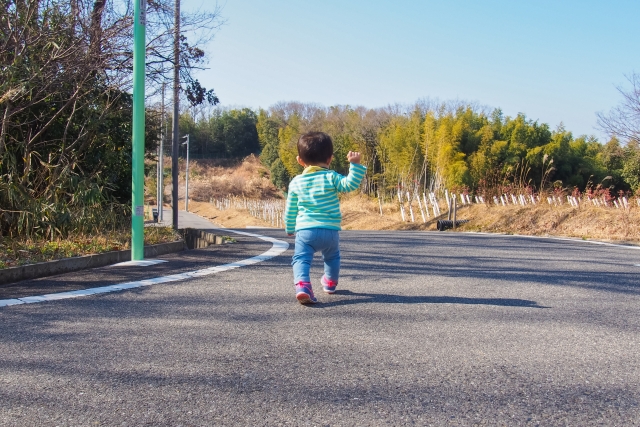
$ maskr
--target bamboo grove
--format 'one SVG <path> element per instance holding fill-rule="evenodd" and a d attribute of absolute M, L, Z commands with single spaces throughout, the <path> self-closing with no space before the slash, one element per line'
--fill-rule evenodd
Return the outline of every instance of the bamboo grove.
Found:
<path fill-rule="evenodd" d="M 369 169 L 362 189 L 368 194 L 391 198 L 399 190 L 420 193 L 451 191 L 482 195 L 489 201 L 494 194 L 502 194 L 516 188 L 529 194 L 547 191 L 563 191 L 569 194 L 576 190 L 597 189 L 615 194 L 640 191 L 640 148 L 635 140 L 622 142 L 614 137 L 604 144 L 589 136 L 574 136 L 561 125 L 552 130 L 548 125 L 529 119 L 523 114 L 508 118 L 499 109 L 489 110 L 470 103 L 455 102 L 445 103 L 423 101 L 409 107 L 395 106 L 377 109 L 343 106 L 324 107 L 319 105 L 293 102 L 276 104 L 267 110 L 252 111 L 247 109 L 218 111 L 196 122 L 187 114 L 181 122 L 185 132 L 196 132 L 198 138 L 192 140 L 192 149 L 203 156 L 224 154 L 225 134 L 214 129 L 225 129 L 232 141 L 227 141 L 228 153 L 246 153 L 260 151 L 260 159 L 271 170 L 272 182 L 285 192 L 290 179 L 302 170 L 296 160 L 296 142 L 300 134 L 312 130 L 322 130 L 333 137 L 335 155 L 332 167 L 343 173 L 347 172 L 346 154 L 350 149 L 362 152 Z M 212 152 L 217 143 L 222 151 Z M 253 130 L 251 122 L 255 123 L 256 134 Z"/>
<path fill-rule="evenodd" d="M 640 187 L 640 149 L 634 140 L 622 145 L 615 137 L 603 145 L 593 137 L 583 136 L 575 137 L 561 125 L 552 131 L 547 124 L 527 119 L 524 114 L 506 118 L 499 109 L 490 111 L 468 103 L 437 103 L 425 101 L 408 108 L 395 106 L 378 109 L 355 108 L 338 106 L 327 108 L 312 104 L 282 103 L 257 113 L 256 125 L 262 150 L 261 159 L 271 170 L 273 182 L 284 190 L 290 178 L 302 171 L 295 159 L 297 137 L 310 129 L 326 131 L 333 138 L 336 154 L 332 166 L 343 173 L 347 171 L 346 154 L 350 149 L 364 152 L 368 168 L 364 190 L 368 193 L 392 196 L 399 189 L 405 189 L 435 192 L 450 190 L 491 196 L 515 187 L 531 192 L 559 189 L 569 191 L 599 187 L 615 192 L 639 191 Z"/>

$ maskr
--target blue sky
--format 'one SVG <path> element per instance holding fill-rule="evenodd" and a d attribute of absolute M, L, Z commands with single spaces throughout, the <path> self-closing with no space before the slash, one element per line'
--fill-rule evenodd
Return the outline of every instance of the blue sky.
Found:
<path fill-rule="evenodd" d="M 411 104 L 422 98 L 445 100 L 460 99 L 502 109 L 506 115 L 526 114 L 528 118 L 549 124 L 554 129 L 561 121 L 575 136 L 586 134 L 605 138 L 596 128 L 596 111 L 606 112 L 621 100 L 615 86 L 626 84 L 625 75 L 640 71 L 640 26 L 636 23 L 640 13 L 640 1 L 604 0 L 507 1 L 329 0 L 221 0 L 222 14 L 226 22 L 206 49 L 210 57 L 209 69 L 197 75 L 204 86 L 214 88 L 224 106 L 267 107 L 279 101 L 315 102 L 325 105 L 362 105 L 372 108 L 398 103 Z M 201 0 L 182 0 L 183 11 L 210 3 Z"/>

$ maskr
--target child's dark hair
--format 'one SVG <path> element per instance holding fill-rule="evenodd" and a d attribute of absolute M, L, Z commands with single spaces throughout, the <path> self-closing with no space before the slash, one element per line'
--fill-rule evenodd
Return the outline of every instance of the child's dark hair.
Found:
<path fill-rule="evenodd" d="M 333 154 L 333 144 L 330 136 L 322 132 L 309 132 L 304 134 L 298 139 L 297 146 L 298 154 L 304 163 L 308 165 L 325 164 Z"/>

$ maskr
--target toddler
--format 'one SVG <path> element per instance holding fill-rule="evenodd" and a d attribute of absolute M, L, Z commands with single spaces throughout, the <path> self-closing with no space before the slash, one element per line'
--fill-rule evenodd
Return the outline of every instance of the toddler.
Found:
<path fill-rule="evenodd" d="M 302 304 L 309 304 L 317 302 L 312 290 L 309 273 L 314 253 L 321 251 L 324 263 L 324 273 L 321 282 L 326 293 L 333 294 L 338 283 L 340 266 L 340 256 L 338 232 L 341 228 L 341 215 L 338 197 L 338 192 L 349 192 L 357 189 L 366 172 L 366 167 L 360 164 L 361 157 L 359 152 L 348 152 L 347 159 L 350 163 L 349 173 L 346 177 L 328 168 L 334 156 L 332 139 L 326 134 L 321 132 L 310 132 L 301 136 L 297 143 L 298 154 L 297 159 L 298 163 L 305 168 L 302 174 L 294 177 L 290 183 L 285 210 L 285 223 L 287 235 L 295 235 L 295 247 L 292 264 L 297 300 Z"/>

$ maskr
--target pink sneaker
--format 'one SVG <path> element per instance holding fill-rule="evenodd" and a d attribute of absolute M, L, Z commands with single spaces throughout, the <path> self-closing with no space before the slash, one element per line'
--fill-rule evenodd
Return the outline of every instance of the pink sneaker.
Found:
<path fill-rule="evenodd" d="M 296 299 L 302 304 L 313 304 L 318 302 L 314 295 L 312 289 L 311 283 L 307 282 L 300 282 L 295 285 L 296 289 Z"/>
<path fill-rule="evenodd" d="M 331 294 L 335 293 L 338 282 L 330 280 L 323 276 L 321 280 L 323 287 L 324 292 Z"/>

